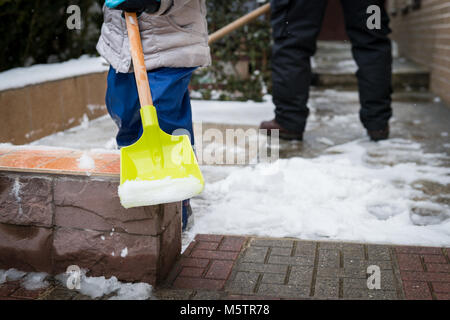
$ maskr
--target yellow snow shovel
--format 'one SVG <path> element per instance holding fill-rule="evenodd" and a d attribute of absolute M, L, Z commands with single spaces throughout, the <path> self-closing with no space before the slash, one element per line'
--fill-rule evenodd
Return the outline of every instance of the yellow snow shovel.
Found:
<path fill-rule="evenodd" d="M 121 169 L 119 195 L 122 205 L 127 208 L 182 201 L 190 198 L 202 192 L 204 187 L 204 180 L 199 167 L 188 136 L 171 136 L 160 129 L 157 116 L 157 111 L 153 104 L 147 72 L 144 61 L 144 57 L 137 18 L 135 13 L 125 13 L 127 27 L 134 70 L 139 96 L 143 129 L 143 133 L 140 139 L 132 145 L 121 149 Z"/>

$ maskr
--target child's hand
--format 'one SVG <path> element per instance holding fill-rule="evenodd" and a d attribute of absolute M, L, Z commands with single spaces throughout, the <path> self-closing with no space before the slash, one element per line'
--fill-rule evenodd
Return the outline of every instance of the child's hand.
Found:
<path fill-rule="evenodd" d="M 152 13 L 157 12 L 160 7 L 161 0 L 106 0 L 105 2 L 107 7 L 114 9 L 121 10 L 128 12 L 144 12 Z"/>

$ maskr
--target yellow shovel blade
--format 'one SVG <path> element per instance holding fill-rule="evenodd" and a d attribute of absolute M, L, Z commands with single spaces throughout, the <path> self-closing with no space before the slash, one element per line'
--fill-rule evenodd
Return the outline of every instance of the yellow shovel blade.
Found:
<path fill-rule="evenodd" d="M 119 188 L 119 194 L 122 205 L 126 208 L 181 201 L 201 193 L 204 187 L 204 180 L 199 167 L 188 136 L 174 136 L 167 134 L 160 129 L 157 118 L 155 106 L 146 106 L 141 109 L 141 114 L 143 125 L 143 134 L 137 142 L 130 146 L 121 149 L 121 184 Z"/>

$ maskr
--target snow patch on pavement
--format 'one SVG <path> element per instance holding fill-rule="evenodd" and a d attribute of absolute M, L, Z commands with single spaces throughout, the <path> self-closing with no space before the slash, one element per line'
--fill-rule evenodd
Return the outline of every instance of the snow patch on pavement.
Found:
<path fill-rule="evenodd" d="M 195 223 L 189 232 L 190 238 L 199 233 L 207 233 L 277 237 L 291 237 L 316 240 L 336 240 L 391 244 L 446 246 L 450 245 L 450 213 L 448 205 L 434 201 L 434 197 L 413 186 L 419 181 L 426 181 L 442 185 L 450 185 L 450 168 L 436 166 L 444 160 L 445 154 L 424 154 L 420 144 L 401 139 L 394 139 L 377 144 L 361 140 L 329 148 L 328 154 L 312 159 L 294 158 L 280 160 L 273 164 L 261 164 L 251 167 L 235 167 L 225 172 L 221 178 L 207 184 L 204 193 L 191 201 L 195 217 Z M 223 171 L 223 168 L 209 167 L 203 171 Z"/>
<path fill-rule="evenodd" d="M 2 284 L 8 281 L 15 281 L 19 280 L 25 276 L 27 274 L 26 273 L 13 268 L 6 270 L 0 270 L 0 284 Z"/>
<path fill-rule="evenodd" d="M 192 113 L 193 121 L 197 123 L 201 122 L 208 123 L 213 123 L 239 125 L 259 125 L 261 121 L 273 119 L 274 105 L 271 100 L 271 96 L 265 96 L 262 103 L 250 101 L 246 102 L 232 102 L 216 101 L 194 100 L 191 101 L 192 107 Z"/>
<path fill-rule="evenodd" d="M 152 286 L 146 283 L 125 283 L 121 282 L 114 276 L 108 279 L 104 277 L 86 277 L 86 270 L 81 270 L 80 279 L 80 287 L 79 292 L 94 299 L 105 296 L 110 296 L 109 300 L 146 300 L 151 298 L 152 290 Z M 47 288 L 49 284 L 48 280 L 52 277 L 45 273 L 27 273 L 12 268 L 8 270 L 0 270 L 0 285 L 9 281 L 21 281 L 21 286 L 27 290 L 35 290 Z M 69 275 L 66 273 L 56 275 L 55 279 L 61 283 L 65 288 Z"/>
<path fill-rule="evenodd" d="M 48 276 L 48 274 L 44 273 L 28 273 L 23 280 L 22 285 L 26 290 L 36 290 L 46 288 L 49 286 L 49 282 L 45 280 Z"/>
<path fill-rule="evenodd" d="M 6 270 L 0 270 L 0 285 L 10 281 L 21 281 L 21 286 L 28 290 L 35 290 L 47 288 L 50 284 L 45 280 L 48 276 L 48 274 L 44 273 L 28 272 L 30 273 L 23 272 L 13 268 Z"/>
<path fill-rule="evenodd" d="M 146 300 L 150 298 L 152 293 L 152 286 L 146 283 L 122 283 L 114 276 L 108 279 L 103 276 L 101 277 L 88 277 L 84 274 L 87 272 L 83 269 L 80 279 L 80 288 L 78 291 L 82 294 L 90 297 L 94 299 L 114 294 L 109 300 Z M 55 277 L 64 285 L 66 284 L 68 278 L 68 274 L 61 274 Z"/>
<path fill-rule="evenodd" d="M 64 131 L 51 135 L 30 143 L 30 146 L 47 146 L 62 147 L 81 150 L 118 151 L 114 138 L 118 131 L 117 127 L 108 114 L 94 120 L 90 120 L 86 117 L 80 119 L 81 123 L 80 125 Z"/>

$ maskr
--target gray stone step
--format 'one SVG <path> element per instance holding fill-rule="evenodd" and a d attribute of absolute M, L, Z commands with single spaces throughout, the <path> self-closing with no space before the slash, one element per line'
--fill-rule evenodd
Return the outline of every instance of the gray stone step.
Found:
<path fill-rule="evenodd" d="M 347 42 L 343 42 L 319 41 L 316 54 L 312 60 L 313 72 L 314 72 L 313 85 L 319 87 L 347 88 L 352 89 L 357 87 L 357 80 L 355 74 L 357 70 L 356 64 L 352 57 L 351 50 L 351 45 Z M 394 44 L 393 57 L 394 55 L 393 68 L 393 87 L 398 91 L 425 90 L 429 88 L 430 78 L 429 71 L 425 68 L 415 63 L 397 55 Z"/>

